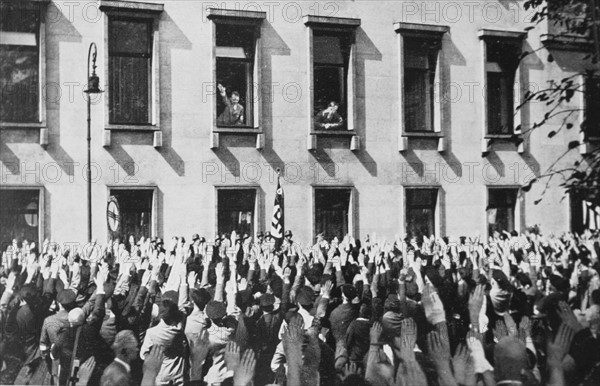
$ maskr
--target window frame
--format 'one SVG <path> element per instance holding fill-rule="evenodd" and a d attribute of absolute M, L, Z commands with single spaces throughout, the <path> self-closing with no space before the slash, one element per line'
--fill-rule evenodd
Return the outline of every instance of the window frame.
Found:
<path fill-rule="evenodd" d="M 158 204 L 158 187 L 154 185 L 137 185 L 133 186 L 121 185 L 106 185 L 106 198 L 105 202 L 108 202 L 111 196 L 112 196 L 111 191 L 115 190 L 122 191 L 153 191 L 152 200 L 152 206 L 151 223 L 150 227 L 151 229 L 151 233 L 148 237 L 158 237 L 159 235 L 158 229 L 160 224 L 159 219 L 160 216 Z M 105 228 L 107 236 L 110 234 L 105 220 Z"/>
<path fill-rule="evenodd" d="M 356 87 L 356 55 L 357 50 L 356 43 L 356 32 L 361 24 L 361 19 L 349 18 L 323 17 L 312 15 L 304 15 L 303 22 L 306 27 L 307 49 L 308 51 L 307 56 L 308 60 L 307 67 L 307 91 L 308 89 L 307 108 L 309 113 L 308 126 L 309 143 L 312 140 L 312 136 L 327 135 L 347 136 L 349 137 L 356 136 L 357 131 L 356 122 L 356 106 L 357 102 Z M 345 36 L 347 40 L 349 48 L 348 68 L 346 70 L 346 80 L 345 91 L 346 107 L 345 129 L 341 130 L 316 130 L 314 126 L 315 116 L 319 111 L 314 111 L 315 94 L 314 83 L 315 73 L 314 69 L 315 65 L 314 58 L 314 36 L 316 30 L 319 33 L 328 33 Z M 309 145 L 309 149 L 313 147 Z"/>
<path fill-rule="evenodd" d="M 147 92 L 148 101 L 147 122 L 134 123 L 113 121 L 115 122 L 110 122 L 110 118 L 112 105 L 111 95 L 113 86 L 108 77 L 108 89 L 109 121 L 109 125 L 116 126 L 146 126 L 151 125 L 154 120 L 152 116 L 153 105 L 152 100 L 153 78 L 152 80 L 153 66 L 153 33 L 153 21 L 151 18 L 147 18 L 135 17 L 137 18 L 114 16 L 108 19 L 109 26 L 108 30 L 109 36 L 108 54 L 109 60 L 107 63 L 109 74 L 115 72 L 111 62 L 113 57 L 143 58 L 147 59 L 149 63 Z M 147 39 L 149 54 L 135 54 L 120 52 L 111 52 L 110 41 L 112 39 L 111 30 L 111 22 L 130 22 L 140 24 L 145 24 L 149 27 Z"/>
<path fill-rule="evenodd" d="M 508 133 L 498 133 L 490 132 L 489 122 L 488 83 L 488 72 L 499 72 L 493 70 L 494 65 L 499 66 L 496 62 L 488 62 L 488 44 L 498 44 L 506 46 L 504 50 L 515 49 L 515 56 L 519 57 L 523 51 L 522 45 L 527 35 L 526 32 L 507 31 L 499 30 L 481 29 L 478 34 L 480 41 L 480 49 L 483 61 L 481 80 L 485 94 L 483 99 L 482 130 L 482 153 L 485 154 L 489 153 L 488 146 L 490 139 L 510 139 L 516 134 L 520 134 L 517 130 L 521 123 L 521 117 L 522 111 L 518 111 L 517 108 L 520 104 L 522 99 L 522 67 L 519 60 L 513 69 L 508 69 L 515 74 L 508 74 L 513 78 L 512 91 L 512 127 Z M 500 73 L 508 73 L 502 67 Z"/>
<path fill-rule="evenodd" d="M 443 73 L 443 67 L 445 63 L 443 52 L 444 52 L 444 38 L 446 34 L 450 32 L 450 27 L 443 25 L 420 24 L 414 23 L 396 22 L 394 26 L 397 38 L 397 43 L 399 55 L 398 74 L 398 92 L 399 97 L 398 112 L 399 136 L 402 142 L 402 137 L 444 137 L 444 132 L 442 116 L 445 107 L 442 103 L 443 99 L 440 94 L 444 89 L 445 79 Z M 405 91 L 405 79 L 407 50 L 408 40 L 426 42 L 435 47 L 430 47 L 427 54 L 436 57 L 436 62 L 434 68 L 429 68 L 428 72 L 434 71 L 433 95 L 427 96 L 434 99 L 429 103 L 432 107 L 426 114 L 431 116 L 427 119 L 431 122 L 431 130 L 426 131 L 408 130 L 406 126 Z M 437 91 L 437 99 L 435 96 Z"/>
<path fill-rule="evenodd" d="M 513 190 L 515 193 L 515 201 L 513 211 L 513 216 L 514 222 L 513 226 L 514 230 L 520 233 L 523 228 L 522 223 L 521 217 L 524 212 L 522 206 L 524 202 L 522 194 L 521 186 L 517 185 L 486 185 L 486 206 L 484 212 L 485 235 L 491 236 L 489 231 L 488 214 L 488 210 L 490 207 L 490 191 L 495 190 Z"/>
<path fill-rule="evenodd" d="M 313 240 L 317 235 L 317 223 L 316 190 L 342 190 L 349 191 L 350 195 L 349 200 L 348 223 L 348 233 L 353 237 L 357 238 L 359 234 L 357 217 L 358 213 L 357 191 L 354 185 L 319 185 L 315 184 L 311 185 L 312 205 L 312 218 L 311 222 L 312 224 L 311 229 L 312 227 Z"/>
<path fill-rule="evenodd" d="M 38 119 L 30 122 L 18 122 L 4 121 L 0 119 L 0 130 L 5 129 L 34 129 L 43 130 L 47 130 L 47 114 L 46 99 L 43 95 L 47 80 L 46 71 L 46 19 L 47 7 L 51 0 L 25 0 L 20 2 L 9 2 L 17 8 L 21 10 L 33 10 L 39 12 L 38 38 L 39 36 L 38 49 L 38 101 L 37 105 L 38 113 Z"/>
<path fill-rule="evenodd" d="M 405 235 L 408 231 L 408 190 L 415 191 L 422 190 L 435 191 L 436 199 L 433 207 L 434 211 L 433 218 L 434 222 L 433 227 L 435 236 L 442 234 L 443 209 L 443 190 L 441 185 L 407 185 L 403 187 L 403 223 L 402 225 Z M 425 235 L 428 237 L 431 235 Z"/>
<path fill-rule="evenodd" d="M 126 131 L 161 131 L 160 112 L 160 48 L 159 19 L 164 9 L 163 4 L 128 1 L 100 0 L 100 10 L 104 12 L 104 55 L 103 76 L 108 87 L 104 87 L 104 106 L 105 130 Z M 109 65 L 110 61 L 110 20 L 147 20 L 151 25 L 151 39 L 150 44 L 151 48 L 149 90 L 149 122 L 145 124 L 111 123 L 110 118 L 110 75 Z"/>
<path fill-rule="evenodd" d="M 253 220 L 255 229 L 253 231 L 254 234 L 250 235 L 252 237 L 260 231 L 264 229 L 263 203 L 262 190 L 259 185 L 253 184 L 249 184 L 247 185 L 216 185 L 214 188 L 214 201 L 215 205 L 214 218 L 214 234 L 218 236 L 219 228 L 219 192 L 224 191 L 228 191 L 251 190 L 255 191 L 255 199 Z"/>
<path fill-rule="evenodd" d="M 260 93 L 261 89 L 256 89 L 255 85 L 262 85 L 261 81 L 262 63 L 262 24 L 266 17 L 266 12 L 250 11 L 242 11 L 218 8 L 208 8 L 208 13 L 207 18 L 211 23 L 211 45 L 212 43 L 211 70 L 214 87 L 214 96 L 209 98 L 210 104 L 212 121 L 211 125 L 213 134 L 227 133 L 236 134 L 262 134 L 263 130 L 261 126 L 262 98 L 252 95 L 252 101 L 251 122 L 247 122 L 245 126 L 219 126 L 217 122 L 218 118 L 217 109 L 217 100 L 220 96 L 217 87 L 217 47 L 216 43 L 217 25 L 244 26 L 254 26 L 254 53 L 252 75 L 252 84 L 247 89 Z M 243 109 L 247 110 L 248 99 Z M 246 121 L 250 120 L 245 110 Z"/>
<path fill-rule="evenodd" d="M 22 186 L 18 185 L 6 185 L 2 184 L 4 185 L 0 185 L 0 190 L 17 190 L 38 191 L 39 195 L 38 202 L 38 240 L 35 240 L 37 246 L 41 246 L 42 242 L 45 238 L 46 223 L 46 219 L 45 215 L 46 213 L 45 200 L 46 190 L 44 186 L 38 185 L 26 185 Z"/>

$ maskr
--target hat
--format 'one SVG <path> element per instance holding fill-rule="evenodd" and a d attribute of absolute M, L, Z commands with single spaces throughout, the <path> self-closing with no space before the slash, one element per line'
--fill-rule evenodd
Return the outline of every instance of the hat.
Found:
<path fill-rule="evenodd" d="M 226 306 L 223 302 L 215 301 L 213 300 L 208 303 L 206 307 L 206 313 L 207 317 L 214 320 L 223 318 L 226 314 Z"/>
<path fill-rule="evenodd" d="M 259 231 L 256 235 L 257 239 L 259 237 L 264 237 L 264 233 L 261 231 Z"/>
<path fill-rule="evenodd" d="M 198 234 L 194 234 L 192 237 L 192 241 L 198 240 L 200 238 Z"/>
<path fill-rule="evenodd" d="M 305 286 L 300 289 L 296 297 L 297 303 L 303 306 L 309 306 L 313 304 L 314 300 L 314 293 L 312 289 L 308 287 Z"/>
<path fill-rule="evenodd" d="M 284 234 L 284 237 L 292 237 L 293 235 L 291 231 L 290 230 L 286 230 Z"/>
<path fill-rule="evenodd" d="M 57 297 L 57 301 L 66 309 L 72 309 L 75 305 L 76 298 L 77 296 L 75 292 L 69 289 L 65 289 L 59 293 Z"/>
<path fill-rule="evenodd" d="M 260 306 L 264 308 L 265 307 L 273 306 L 275 303 L 275 297 L 271 294 L 263 294 L 260 298 Z"/>

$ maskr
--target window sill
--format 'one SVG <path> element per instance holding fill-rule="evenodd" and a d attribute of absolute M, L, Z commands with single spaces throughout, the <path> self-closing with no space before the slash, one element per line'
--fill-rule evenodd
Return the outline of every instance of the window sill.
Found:
<path fill-rule="evenodd" d="M 134 132 L 155 131 L 160 131 L 160 127 L 155 125 L 137 125 L 115 124 L 110 124 L 105 127 L 105 130 L 114 131 L 129 131 Z"/>
<path fill-rule="evenodd" d="M 315 130 L 310 132 L 310 135 L 328 136 L 347 137 L 352 137 L 358 134 L 353 130 L 325 130 L 319 131 L 321 130 Z"/>
<path fill-rule="evenodd" d="M 549 34 L 541 35 L 540 40 L 543 45 L 550 49 L 561 50 L 587 50 L 591 48 L 593 44 L 592 40 L 588 38 L 580 36 L 564 36 Z"/>
<path fill-rule="evenodd" d="M 0 122 L 0 129 L 30 129 L 35 130 L 44 129 L 46 128 L 46 124 L 39 122 L 22 123 L 10 122 Z"/>
<path fill-rule="evenodd" d="M 256 136 L 256 144 L 255 146 L 257 150 L 262 150 L 264 147 L 265 137 L 263 132 L 261 128 L 243 127 L 214 127 L 210 137 L 210 149 L 219 149 L 220 145 L 220 135 L 235 135 L 252 136 Z"/>
<path fill-rule="evenodd" d="M 519 135 L 517 134 L 486 134 L 485 137 L 485 139 L 493 139 L 510 140 L 512 139 L 514 135 Z"/>
<path fill-rule="evenodd" d="M 442 138 L 444 133 L 440 132 L 405 132 L 401 135 L 404 137 L 419 138 Z"/>
<path fill-rule="evenodd" d="M 263 133 L 262 129 L 258 128 L 248 127 L 217 127 L 213 128 L 213 133 L 228 134 L 239 134 L 244 135 L 257 134 L 261 134 Z"/>

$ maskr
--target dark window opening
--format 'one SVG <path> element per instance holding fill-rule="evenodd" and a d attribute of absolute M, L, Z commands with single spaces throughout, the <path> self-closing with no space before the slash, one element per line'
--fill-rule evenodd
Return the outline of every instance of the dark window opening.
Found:
<path fill-rule="evenodd" d="M 153 21 L 147 20 L 111 19 L 109 23 L 109 119 L 111 124 L 120 124 L 143 125 L 151 124 L 152 76 L 152 47 Z"/>
<path fill-rule="evenodd" d="M 432 132 L 434 129 L 434 122 L 435 80 L 436 73 L 437 57 L 440 47 L 439 41 L 426 39 L 405 39 L 404 50 L 404 91 L 405 131 L 410 132 Z"/>
<path fill-rule="evenodd" d="M 350 207 L 351 189 L 315 189 L 315 229 L 318 234 L 323 233 L 326 239 L 330 240 L 336 237 L 341 241 L 345 235 L 349 233 L 350 215 Z"/>
<path fill-rule="evenodd" d="M 514 86 L 517 66 L 519 62 L 520 45 L 514 42 L 505 42 L 501 40 L 490 40 L 486 42 L 486 69 L 487 87 L 486 94 L 487 108 L 488 134 L 512 134 L 514 131 Z"/>
<path fill-rule="evenodd" d="M 348 105 L 348 70 L 351 46 L 350 38 L 344 34 L 339 34 L 327 32 L 315 31 L 313 35 L 313 55 L 314 99 L 315 128 L 319 130 L 342 130 L 346 128 Z M 332 102 L 337 103 L 337 108 L 330 108 Z"/>
<path fill-rule="evenodd" d="M 40 19 L 38 10 L 24 9 L 12 7 L 4 2 L 0 8 L 0 33 L 3 37 L 0 41 L 0 121 L 22 123 L 39 121 L 39 39 Z"/>
<path fill-rule="evenodd" d="M 219 189 L 217 199 L 218 221 L 217 228 L 219 234 L 229 234 L 233 231 L 240 235 L 246 234 L 250 236 L 254 235 L 254 226 L 256 195 L 256 190 L 252 189 L 237 189 L 231 190 Z"/>
<path fill-rule="evenodd" d="M 153 210 L 152 212 L 154 190 L 116 190 L 111 190 L 110 194 L 115 197 L 118 203 L 120 212 L 120 225 L 116 232 L 109 231 L 113 240 L 119 239 L 125 244 L 129 239 L 133 235 L 136 241 L 143 237 L 147 238 L 152 236 L 152 222 Z"/>
<path fill-rule="evenodd" d="M 9 190 L 0 190 L 0 246 L 4 252 L 7 246 L 12 244 L 12 240 L 16 239 L 19 245 L 25 240 L 29 242 L 35 242 L 39 247 L 39 225 L 40 211 L 39 202 L 40 190 Z"/>
<path fill-rule="evenodd" d="M 424 236 L 428 237 L 435 234 L 435 214 L 438 190 L 436 189 L 406 189 L 406 231 L 409 238 L 415 237 L 420 240 Z"/>
<path fill-rule="evenodd" d="M 594 230 L 600 229 L 600 207 L 591 202 L 584 199 L 585 195 L 571 195 L 570 203 L 571 217 L 571 231 L 580 234 L 587 229 Z"/>
<path fill-rule="evenodd" d="M 217 127 L 253 127 L 253 122 L 254 80 L 253 81 L 256 35 L 255 26 L 246 26 L 219 24 L 216 27 L 216 57 L 217 95 Z"/>
<path fill-rule="evenodd" d="M 596 138 L 600 137 L 600 77 L 588 77 L 586 80 L 585 91 L 585 116 L 584 131 L 587 137 L 592 137 Z"/>
<path fill-rule="evenodd" d="M 496 231 L 500 233 L 503 231 L 512 232 L 515 228 L 515 211 L 518 189 L 505 188 L 495 189 L 488 189 L 488 204 L 487 211 L 488 233 L 490 236 Z"/>

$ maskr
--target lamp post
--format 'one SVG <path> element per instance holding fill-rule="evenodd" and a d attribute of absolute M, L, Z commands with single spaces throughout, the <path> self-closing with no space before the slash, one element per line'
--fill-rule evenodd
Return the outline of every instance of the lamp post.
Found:
<path fill-rule="evenodd" d="M 91 190 L 92 186 L 91 179 L 91 94 L 98 94 L 103 92 L 99 87 L 99 78 L 96 74 L 96 65 L 97 51 L 96 44 L 92 42 L 89 47 L 88 53 L 87 70 L 88 85 L 85 91 L 87 94 L 87 199 L 88 241 L 92 242 L 92 194 Z M 91 61 L 92 73 L 90 76 L 90 62 Z"/>

